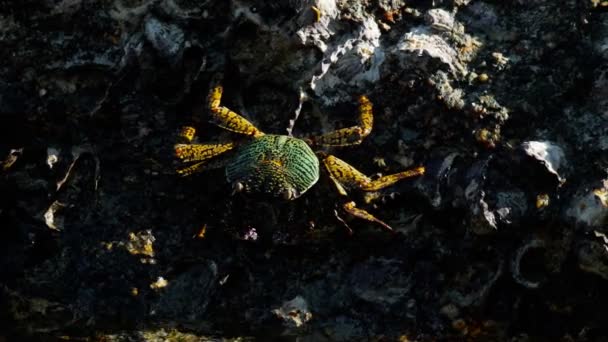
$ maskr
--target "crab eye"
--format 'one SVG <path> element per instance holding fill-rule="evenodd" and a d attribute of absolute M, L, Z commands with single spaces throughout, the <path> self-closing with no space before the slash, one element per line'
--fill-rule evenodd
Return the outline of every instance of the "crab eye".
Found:
<path fill-rule="evenodd" d="M 283 198 L 286 200 L 292 200 L 298 197 L 299 197 L 300 193 L 295 189 L 291 188 L 284 190 L 283 194 Z"/>
<path fill-rule="evenodd" d="M 258 12 L 258 8 L 256 6 L 252 6 L 251 5 L 250 10 L 252 13 L 256 13 Z"/>
<path fill-rule="evenodd" d="M 288 188 L 283 191 L 283 198 L 286 200 L 291 200 L 294 196 L 295 194 L 293 190 Z"/>
<path fill-rule="evenodd" d="M 233 192 L 235 193 L 243 191 L 244 187 L 244 185 L 240 182 L 235 182 L 233 185 Z"/>

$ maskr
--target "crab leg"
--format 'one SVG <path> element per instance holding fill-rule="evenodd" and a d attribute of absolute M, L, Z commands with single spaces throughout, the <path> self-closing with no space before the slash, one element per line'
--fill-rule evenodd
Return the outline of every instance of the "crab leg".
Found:
<path fill-rule="evenodd" d="M 209 162 L 202 161 L 188 166 L 184 168 L 178 169 L 175 171 L 181 176 L 188 176 L 200 172 L 211 169 L 215 169 L 220 168 L 225 166 L 227 162 L 226 160 L 217 160 Z"/>
<path fill-rule="evenodd" d="M 189 126 L 183 126 L 180 131 L 181 132 L 177 135 L 184 141 L 189 143 L 193 141 L 196 131 L 197 130 L 193 127 Z"/>
<path fill-rule="evenodd" d="M 230 150 L 235 147 L 235 142 L 229 142 L 227 143 L 220 143 L 198 144 L 178 144 L 174 145 L 175 156 L 183 162 L 204 161 L 211 158 Z"/>
<path fill-rule="evenodd" d="M 371 181 L 371 179 L 344 161 L 332 155 L 328 155 L 323 160 L 323 162 L 330 175 L 333 180 L 341 185 L 338 190 L 341 194 L 346 195 L 346 191 L 344 189 L 344 185 L 348 188 L 357 188 L 364 191 L 377 191 L 393 184 L 402 179 L 416 176 L 424 174 L 425 170 L 424 167 L 418 167 L 414 169 L 408 170 L 398 173 L 387 175 Z"/>
<path fill-rule="evenodd" d="M 211 91 L 208 96 L 208 103 L 213 123 L 227 130 L 246 135 L 257 137 L 264 135 L 264 133 L 259 130 L 250 122 L 240 115 L 225 107 L 220 105 L 223 91 L 223 87 L 220 85 L 216 85 Z"/>
<path fill-rule="evenodd" d="M 358 125 L 351 127 L 339 129 L 322 135 L 311 138 L 312 143 L 317 145 L 338 146 L 344 146 L 360 144 L 365 137 L 372 131 L 373 119 L 372 105 L 370 101 L 366 96 L 363 95 L 359 97 L 359 106 L 358 108 L 359 112 Z"/>
<path fill-rule="evenodd" d="M 328 155 L 323 158 L 323 163 L 339 193 L 345 197 L 347 194 L 346 188 L 356 188 L 365 191 L 377 191 L 393 184 L 402 179 L 424 174 L 424 167 L 420 167 L 410 170 L 385 176 L 375 180 L 371 179 L 347 163 L 331 155 Z M 390 226 L 363 209 L 357 208 L 355 202 L 349 201 L 343 205 L 343 209 L 347 212 L 356 217 L 380 224 L 385 230 L 393 230 Z"/>
<path fill-rule="evenodd" d="M 364 209 L 357 208 L 354 201 L 351 201 L 343 204 L 343 209 L 350 214 L 356 217 L 372 222 L 379 224 L 383 229 L 393 232 L 393 229 L 387 224 L 381 220 L 375 217 Z"/>

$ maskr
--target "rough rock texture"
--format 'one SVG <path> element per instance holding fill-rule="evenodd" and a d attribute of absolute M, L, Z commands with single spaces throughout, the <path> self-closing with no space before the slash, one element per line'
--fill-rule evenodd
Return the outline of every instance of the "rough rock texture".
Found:
<path fill-rule="evenodd" d="M 325 0 L 96 0 L 2 1 L 0 13 L 0 340 L 75 338 L 93 337 L 109 341 L 236 339 L 321 341 L 388 340 L 607 341 L 608 221 L 608 4 L 598 0 L 475 1 Z M 327 149 L 369 175 L 393 173 L 420 164 L 428 170 L 422 178 L 404 181 L 371 196 L 352 193 L 359 204 L 394 226 L 394 236 L 364 221 L 352 220 L 339 210 L 341 200 L 326 177 L 297 201 L 274 201 L 234 194 L 220 169 L 185 178 L 176 176 L 172 148 L 181 125 L 195 123 L 203 142 L 235 138 L 209 123 L 204 97 L 218 76 L 224 78 L 224 104 L 250 119 L 264 132 L 308 136 L 355 124 L 357 95 L 366 93 L 374 104 L 374 132 L 359 146 Z M 341 220 L 354 229 L 351 236 Z"/>

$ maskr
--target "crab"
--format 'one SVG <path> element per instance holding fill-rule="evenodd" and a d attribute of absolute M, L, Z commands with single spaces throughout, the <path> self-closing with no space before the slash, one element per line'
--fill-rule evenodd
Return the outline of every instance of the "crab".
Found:
<path fill-rule="evenodd" d="M 303 138 L 277 134 L 265 134 L 245 118 L 221 104 L 223 88 L 220 83 L 211 88 L 207 101 L 212 123 L 226 130 L 242 135 L 242 139 L 226 142 L 194 143 L 196 129 L 190 126 L 183 127 L 179 135 L 183 143 L 174 144 L 175 155 L 179 161 L 188 165 L 176 169 L 179 175 L 186 176 L 210 169 L 225 167 L 226 180 L 231 183 L 235 192 L 264 194 L 273 197 L 282 197 L 286 200 L 293 200 L 298 198 L 319 181 L 322 165 L 339 194 L 345 199 L 341 205 L 345 212 L 353 216 L 376 224 L 388 231 L 394 231 L 389 225 L 363 209 L 357 207 L 356 203 L 349 199 L 348 191 L 355 190 L 374 192 L 389 186 L 403 179 L 424 174 L 425 170 L 422 166 L 409 170 L 372 179 L 339 158 L 321 151 L 312 151 L 316 147 L 348 146 L 360 144 L 372 131 L 373 121 L 372 104 L 366 95 L 358 97 L 358 124 L 352 127 L 343 128 L 321 135 Z M 230 158 L 215 158 L 231 150 L 236 150 Z"/>

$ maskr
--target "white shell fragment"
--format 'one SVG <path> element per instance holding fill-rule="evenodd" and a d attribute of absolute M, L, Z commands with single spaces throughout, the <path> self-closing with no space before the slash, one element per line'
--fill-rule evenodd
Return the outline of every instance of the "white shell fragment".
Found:
<path fill-rule="evenodd" d="M 298 295 L 293 299 L 289 301 L 283 303 L 281 307 L 272 311 L 272 313 L 282 320 L 287 327 L 294 328 L 300 327 L 311 319 L 312 319 L 312 313 L 308 310 L 308 305 L 304 298 Z"/>
<path fill-rule="evenodd" d="M 425 20 L 430 27 L 439 32 L 447 32 L 451 33 L 455 31 L 459 33 L 463 33 L 464 31 L 463 25 L 457 22 L 454 17 L 454 14 L 443 9 L 430 9 L 425 15 Z"/>
<path fill-rule="evenodd" d="M 57 149 L 53 147 L 48 147 L 47 150 L 47 164 L 51 170 L 53 167 L 59 160 L 59 157 L 60 151 Z"/>
<path fill-rule="evenodd" d="M 63 230 L 64 224 L 64 220 L 63 216 L 57 216 L 56 213 L 65 207 L 65 204 L 58 201 L 54 201 L 47 209 L 43 216 L 46 224 L 48 228 L 59 231 Z"/>
<path fill-rule="evenodd" d="M 402 51 L 407 53 L 413 57 L 420 57 L 425 55 L 433 59 L 437 59 L 448 66 L 451 72 L 455 75 L 461 76 L 467 73 L 466 67 L 459 61 L 458 53 L 451 45 L 438 35 L 432 34 L 427 27 L 417 27 L 406 33 L 402 40 L 397 46 L 397 51 Z M 409 65 L 420 59 L 412 60 L 408 58 L 402 62 Z"/>
<path fill-rule="evenodd" d="M 555 175 L 560 183 L 564 183 L 566 179 L 563 175 L 563 170 L 566 165 L 566 160 L 564 150 L 554 143 L 549 141 L 527 141 L 522 144 L 522 148 L 527 155 L 532 157 L 541 162 L 549 172 Z"/>

